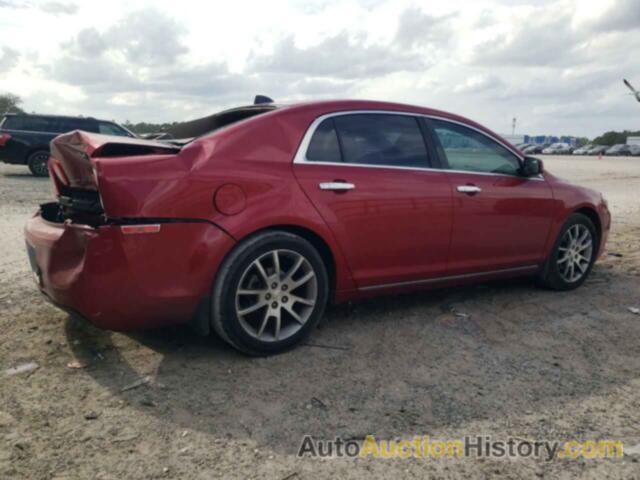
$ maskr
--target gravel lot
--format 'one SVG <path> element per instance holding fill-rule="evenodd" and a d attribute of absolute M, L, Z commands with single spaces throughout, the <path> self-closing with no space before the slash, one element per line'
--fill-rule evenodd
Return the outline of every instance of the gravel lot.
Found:
<path fill-rule="evenodd" d="M 482 434 L 505 440 L 509 435 L 529 440 L 623 440 L 626 448 L 640 443 L 640 317 L 628 309 L 640 306 L 640 201 L 640 158 L 544 157 L 547 168 L 556 174 L 604 191 L 615 219 L 607 251 L 623 255 L 603 257 L 584 286 L 574 292 L 560 293 L 536 289 L 529 279 L 409 295 L 388 297 L 331 308 L 311 342 L 326 347 L 306 346 L 273 358 L 255 359 L 240 355 L 215 338 L 198 338 L 182 327 L 126 335 L 100 331 L 73 319 L 44 302 L 33 283 L 24 250 L 22 226 L 37 204 L 53 197 L 48 180 L 34 179 L 25 168 L 0 165 L 0 386 L 0 478 L 226 478 L 314 479 L 319 478 L 481 478 L 582 477 L 639 478 L 640 455 L 611 460 L 457 459 L 300 459 L 295 456 L 304 434 L 326 439 L 361 439 L 370 432 L 383 439 L 427 434 L 440 440 Z M 28 362 L 37 362 L 37 370 L 10 376 L 4 370 Z"/>

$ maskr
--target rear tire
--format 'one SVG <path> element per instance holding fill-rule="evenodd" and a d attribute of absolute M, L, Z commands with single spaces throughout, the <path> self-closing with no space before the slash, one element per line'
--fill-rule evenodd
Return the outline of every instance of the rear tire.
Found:
<path fill-rule="evenodd" d="M 28 167 L 30 171 L 34 176 L 41 177 L 45 177 L 49 176 L 48 166 L 49 152 L 44 150 L 40 150 L 35 152 L 34 152 L 28 157 L 27 162 Z"/>
<path fill-rule="evenodd" d="M 221 338 L 237 349 L 249 355 L 269 355 L 284 351 L 303 341 L 311 332 L 321 319 L 327 302 L 329 285 L 326 268 L 320 255 L 308 241 L 291 233 L 279 231 L 267 231 L 249 238 L 239 244 L 222 263 L 213 286 L 211 310 L 212 327 Z"/>
<path fill-rule="evenodd" d="M 577 288 L 586 280 L 595 262 L 599 245 L 599 239 L 597 230 L 592 221 L 586 216 L 576 212 L 570 216 L 562 227 L 552 250 L 546 261 L 539 278 L 540 285 L 547 288 L 564 291 Z"/>

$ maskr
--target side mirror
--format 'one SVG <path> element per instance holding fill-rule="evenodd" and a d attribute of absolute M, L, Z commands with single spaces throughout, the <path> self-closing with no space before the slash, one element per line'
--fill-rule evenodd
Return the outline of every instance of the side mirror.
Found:
<path fill-rule="evenodd" d="M 525 157 L 520 170 L 522 175 L 526 177 L 531 177 L 539 175 L 543 173 L 543 163 L 540 159 L 532 157 Z"/>

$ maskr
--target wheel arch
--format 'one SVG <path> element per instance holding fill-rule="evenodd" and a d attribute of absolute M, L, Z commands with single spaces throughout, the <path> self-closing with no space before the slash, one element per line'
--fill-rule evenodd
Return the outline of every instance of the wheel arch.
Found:
<path fill-rule="evenodd" d="M 596 209 L 592 207 L 588 206 L 582 206 L 571 213 L 578 213 L 583 215 L 590 219 L 596 228 L 598 237 L 597 239 L 598 243 L 598 248 L 601 241 L 602 235 L 602 226 L 600 217 Z"/>
<path fill-rule="evenodd" d="M 44 146 L 40 145 L 36 146 L 33 146 L 28 149 L 24 157 L 25 164 L 27 163 L 30 156 L 39 151 L 46 152 L 50 155 L 50 149 L 48 145 Z"/>

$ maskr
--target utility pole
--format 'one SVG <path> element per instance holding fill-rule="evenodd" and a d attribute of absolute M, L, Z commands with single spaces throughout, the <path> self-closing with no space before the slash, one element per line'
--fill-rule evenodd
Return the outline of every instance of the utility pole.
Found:
<path fill-rule="evenodd" d="M 515 117 L 513 117 L 512 122 L 512 135 L 516 134 L 515 133 L 516 126 L 517 122 L 517 118 Z"/>

